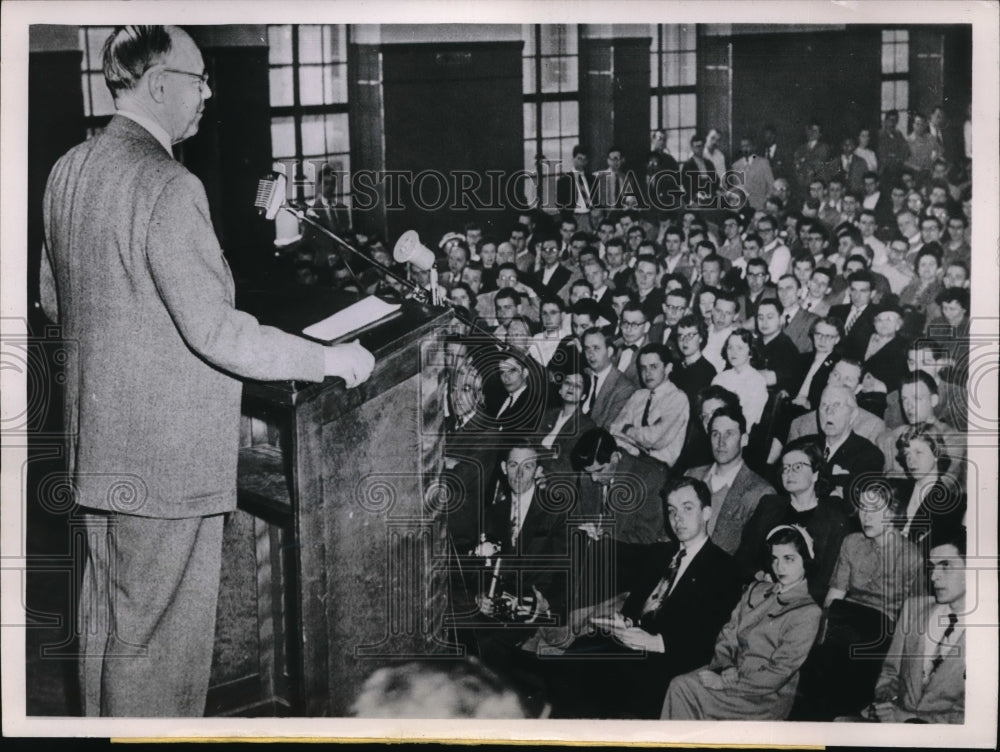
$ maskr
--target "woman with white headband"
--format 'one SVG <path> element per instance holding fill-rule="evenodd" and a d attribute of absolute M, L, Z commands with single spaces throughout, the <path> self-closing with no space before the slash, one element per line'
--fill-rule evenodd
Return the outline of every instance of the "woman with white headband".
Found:
<path fill-rule="evenodd" d="M 717 638 L 714 657 L 707 666 L 676 678 L 669 685 L 661 715 L 662 720 L 778 720 L 787 718 L 794 700 L 801 666 L 807 656 L 816 636 L 822 612 L 809 593 L 806 576 L 813 564 L 813 542 L 806 529 L 793 525 L 780 525 L 769 532 L 766 539 L 770 557 L 770 572 L 774 582 L 759 581 L 751 584 Z"/>

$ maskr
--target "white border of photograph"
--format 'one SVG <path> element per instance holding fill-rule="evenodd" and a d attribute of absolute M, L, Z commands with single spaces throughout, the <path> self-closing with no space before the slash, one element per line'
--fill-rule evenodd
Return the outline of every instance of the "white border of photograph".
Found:
<path fill-rule="evenodd" d="M 972 333 L 997 341 L 998 229 L 998 92 L 1000 7 L 994 2 L 687 2 L 543 2 L 533 1 L 449 2 L 370 0 L 366 2 L 199 2 L 3 2 L 2 7 L 2 114 L 0 140 L 3 193 L 0 208 L 3 335 L 24 335 L 26 327 L 27 138 L 28 26 L 33 23 L 80 25 L 132 23 L 241 24 L 285 23 L 414 24 L 550 23 L 565 22 L 616 25 L 620 23 L 825 23 L 973 23 L 973 117 L 975 141 Z M 837 745 L 947 747 L 995 746 L 997 725 L 997 442 L 995 438 L 969 443 L 969 460 L 979 467 L 977 530 L 970 543 L 969 602 L 979 604 L 968 633 L 966 722 L 963 726 L 822 724 L 779 722 L 500 721 L 217 718 L 213 719 L 118 719 L 25 717 L 25 649 L 21 627 L 2 628 L 3 732 L 5 736 L 198 737 L 332 737 L 378 740 L 524 740 L 654 744 Z M 2 443 L 2 625 L 23 624 L 24 510 L 20 479 L 27 449 Z M 25 406 L 25 373 L 2 369 L 2 416 L 18 416 Z M 969 386 L 980 413 L 996 422 L 997 362 Z"/>

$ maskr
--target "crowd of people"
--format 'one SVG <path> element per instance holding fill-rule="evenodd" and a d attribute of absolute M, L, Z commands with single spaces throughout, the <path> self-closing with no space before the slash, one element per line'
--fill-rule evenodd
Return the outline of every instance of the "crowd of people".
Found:
<path fill-rule="evenodd" d="M 457 314 L 446 344 L 446 485 L 450 486 L 447 526 L 460 570 L 455 632 L 486 665 L 516 674 L 523 687 L 549 697 L 555 717 L 770 719 L 962 722 L 964 702 L 965 447 L 971 266 L 968 158 L 945 159 L 939 108 L 929 118 L 914 114 L 909 138 L 898 131 L 896 113 L 887 114 L 882 130 L 844 136 L 836 152 L 825 145 L 820 124 L 809 124 L 805 142 L 786 161 L 770 127 L 761 140 L 741 139 L 739 159 L 729 168 L 716 130 L 691 138 L 692 154 L 681 164 L 664 150 L 656 133 L 644 175 L 627 172 L 621 150 L 609 149 L 606 169 L 590 175 L 586 147 L 573 149 L 573 168 L 559 179 L 560 210 L 523 213 L 501 239 L 474 222 L 439 239 L 439 283 Z M 361 293 L 395 285 L 373 266 L 357 276 L 336 258 L 324 271 Z M 679 178 L 684 194 L 676 209 L 652 198 L 664 170 Z M 378 263 L 391 264 L 385 242 L 355 237 Z M 414 267 L 407 271 L 416 284 L 430 286 L 431 275 Z"/>

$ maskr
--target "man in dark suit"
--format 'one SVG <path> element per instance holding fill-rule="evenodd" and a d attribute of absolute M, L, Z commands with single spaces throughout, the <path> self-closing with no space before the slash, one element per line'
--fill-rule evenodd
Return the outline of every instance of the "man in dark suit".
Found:
<path fill-rule="evenodd" d="M 507 669 L 518 653 L 515 647 L 541 624 L 550 623 L 554 616 L 564 612 L 567 601 L 567 580 L 564 567 L 559 567 L 559 559 L 566 556 L 568 545 L 567 518 L 569 507 L 536 484 L 540 453 L 539 448 L 527 439 L 518 439 L 509 447 L 501 464 L 502 480 L 494 497 L 485 510 L 480 542 L 471 555 L 482 560 L 475 600 L 478 616 L 462 618 L 459 636 L 490 667 Z"/>
<path fill-rule="evenodd" d="M 876 309 L 872 302 L 872 297 L 874 284 L 870 274 L 866 271 L 857 271 L 848 278 L 848 287 L 851 303 L 831 306 L 829 316 L 839 318 L 844 324 L 844 338 L 840 345 L 844 354 L 863 361 L 870 336 L 874 331 L 874 320 Z"/>
<path fill-rule="evenodd" d="M 691 155 L 681 166 L 681 181 L 689 204 L 707 204 L 715 195 L 719 186 L 719 180 L 715 165 L 704 158 L 705 138 L 696 132 L 690 139 Z"/>
<path fill-rule="evenodd" d="M 821 141 L 821 125 L 814 120 L 806 128 L 807 141 L 796 148 L 793 157 L 793 167 L 799 190 L 804 191 L 814 179 L 821 176 L 825 165 L 829 158 L 829 146 Z"/>
<path fill-rule="evenodd" d="M 598 258 L 588 258 L 581 264 L 584 277 L 591 286 L 593 300 L 600 306 L 602 315 L 609 321 L 617 319 L 612 306 L 613 289 L 609 284 L 608 270 L 606 263 Z"/>
<path fill-rule="evenodd" d="M 90 541 L 102 542 L 87 551 L 80 602 L 82 711 L 88 716 L 201 716 L 204 712 L 212 657 L 224 514 L 235 510 L 241 383 L 238 378 L 314 381 L 339 375 L 350 388 L 367 379 L 375 363 L 370 353 L 355 344 L 327 348 L 266 326 L 234 308 L 234 283 L 212 227 L 208 202 L 201 182 L 172 157 L 171 147 L 196 134 L 205 103 L 212 93 L 202 57 L 193 40 L 178 27 L 132 26 L 115 28 L 104 48 L 104 72 L 117 112 L 103 132 L 62 156 L 49 177 L 44 204 L 46 246 L 40 271 L 42 307 L 73 344 L 65 372 L 64 413 L 70 476 Z M 120 507 L 121 487 L 135 494 L 127 514 Z"/>
<path fill-rule="evenodd" d="M 562 291 L 568 284 L 573 276 L 571 270 L 560 262 L 560 254 L 559 241 L 553 236 L 537 235 L 534 250 L 539 254 L 542 264 L 541 270 L 536 273 L 532 274 L 528 283 L 536 292 L 540 298 L 559 296 Z"/>
<path fill-rule="evenodd" d="M 574 659 L 549 663 L 557 668 L 551 681 L 555 714 L 561 717 L 601 717 L 656 718 L 671 678 L 704 664 L 712 655 L 715 639 L 739 597 L 739 579 L 733 560 L 708 537 L 707 526 L 712 514 L 710 493 L 704 482 L 691 478 L 681 478 L 668 485 L 664 492 L 667 520 L 675 541 L 654 544 L 647 549 L 645 564 L 623 594 L 583 613 L 574 613 L 570 619 L 570 627 L 592 624 L 600 632 L 574 641 L 566 652 Z M 600 691 L 613 686 L 614 691 Z"/>
<path fill-rule="evenodd" d="M 781 329 L 781 322 L 784 309 L 778 298 L 769 298 L 760 301 L 757 307 L 756 323 L 759 337 L 758 344 L 763 363 L 758 370 L 762 373 L 769 390 L 782 390 L 790 393 L 800 384 L 803 377 L 800 364 L 801 354 L 789 337 Z"/>
<path fill-rule="evenodd" d="M 748 259 L 746 270 L 746 278 L 747 292 L 739 297 L 737 301 L 742 313 L 744 328 L 753 329 L 755 325 L 757 306 L 762 300 L 776 297 L 775 287 L 770 281 L 767 263 L 761 257 Z"/>
<path fill-rule="evenodd" d="M 830 172 L 841 178 L 847 190 L 852 193 L 859 193 L 863 191 L 864 185 L 864 176 L 868 169 L 865 161 L 854 153 L 856 146 L 855 140 L 851 137 L 845 137 L 841 143 L 841 154 L 832 161 Z"/>
<path fill-rule="evenodd" d="M 714 543 L 729 554 L 733 555 L 739 546 L 744 525 L 756 509 L 761 496 L 775 493 L 773 486 L 746 466 L 742 458 L 742 451 L 746 446 L 748 438 L 746 422 L 742 410 L 723 406 L 710 417 L 708 431 L 712 455 L 714 463 L 689 469 L 685 475 L 705 482 L 711 495 L 712 514 L 707 529 Z"/>
<path fill-rule="evenodd" d="M 494 426 L 495 430 L 508 433 L 520 433 L 535 430 L 544 408 L 544 390 L 539 382 L 539 369 L 531 359 L 522 356 L 514 350 L 509 350 L 498 363 L 498 372 L 503 391 L 485 407 L 485 413 L 480 419 Z"/>
<path fill-rule="evenodd" d="M 767 158 L 770 164 L 774 177 L 779 178 L 787 177 L 788 173 L 786 165 L 786 156 L 785 149 L 778 144 L 775 127 L 771 123 L 764 126 L 761 142 L 763 145 L 762 155 Z"/>
<path fill-rule="evenodd" d="M 844 510 L 849 514 L 853 512 L 849 494 L 850 484 L 857 479 L 882 473 L 884 455 L 877 446 L 854 432 L 851 427 L 856 418 L 859 409 L 853 392 L 845 387 L 832 385 L 824 390 L 820 399 L 818 410 L 821 433 L 811 437 L 821 449 L 826 464 L 831 487 L 831 495 L 839 496 L 844 503 Z"/>
<path fill-rule="evenodd" d="M 659 267 L 655 256 L 648 254 L 641 254 L 636 259 L 634 277 L 636 285 L 636 301 L 642 308 L 649 323 L 660 314 L 664 298 L 663 290 L 658 287 L 659 275 Z"/>

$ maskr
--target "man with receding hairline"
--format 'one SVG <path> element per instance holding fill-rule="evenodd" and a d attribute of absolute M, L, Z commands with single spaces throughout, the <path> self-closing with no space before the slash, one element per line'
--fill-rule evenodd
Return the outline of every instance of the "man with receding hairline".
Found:
<path fill-rule="evenodd" d="M 340 375 L 350 388 L 368 378 L 375 361 L 358 343 L 326 347 L 266 326 L 234 308 L 234 283 L 213 230 L 208 202 L 201 181 L 173 159 L 172 146 L 194 135 L 212 91 L 201 55 L 193 40 L 178 27 L 134 26 L 115 28 L 104 47 L 104 75 L 118 111 L 102 133 L 67 152 L 54 167 L 46 187 L 44 211 L 46 245 L 40 273 L 42 307 L 74 345 L 66 371 L 64 416 L 70 474 L 89 542 L 80 600 L 80 685 L 85 715 L 126 716 L 201 716 L 204 712 L 211 664 L 220 573 L 223 515 L 235 509 L 241 384 L 238 379 L 318 381 Z"/>

